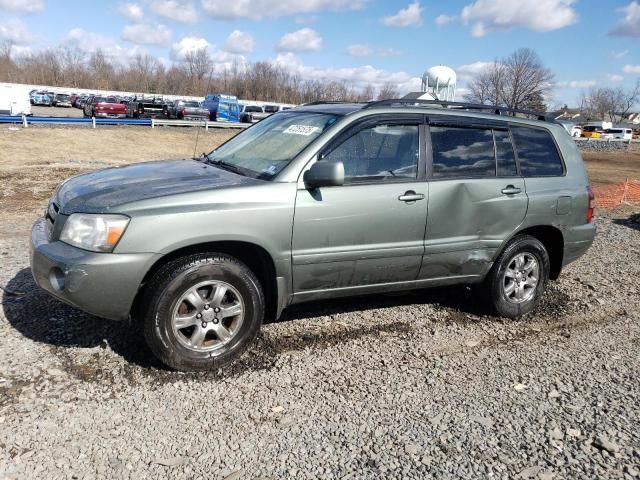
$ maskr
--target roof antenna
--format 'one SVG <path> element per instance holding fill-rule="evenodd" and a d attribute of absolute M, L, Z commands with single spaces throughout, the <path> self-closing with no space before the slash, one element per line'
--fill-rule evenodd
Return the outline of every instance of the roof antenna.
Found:
<path fill-rule="evenodd" d="M 197 129 L 193 153 L 193 157 L 194 159 L 199 158 L 196 155 L 198 145 L 199 135 L 201 127 L 199 126 L 198 125 Z M 213 74 L 213 65 L 212 65 L 210 70 L 206 88 L 205 93 L 205 98 L 209 90 Z M 210 113 L 209 111 L 208 116 L 206 122 L 208 122 L 210 118 Z"/>

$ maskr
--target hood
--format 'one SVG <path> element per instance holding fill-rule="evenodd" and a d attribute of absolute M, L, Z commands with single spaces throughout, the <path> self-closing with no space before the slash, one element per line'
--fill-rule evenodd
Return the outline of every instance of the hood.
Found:
<path fill-rule="evenodd" d="M 260 180 L 242 176 L 195 160 L 174 160 L 172 161 L 158 161 L 135 164 L 130 166 L 109 168 L 73 177 L 63 183 L 58 189 L 55 199 L 62 213 L 68 215 L 72 213 L 105 213 L 113 210 L 117 206 L 137 201 L 177 194 L 189 193 L 233 186 L 262 183 Z"/>

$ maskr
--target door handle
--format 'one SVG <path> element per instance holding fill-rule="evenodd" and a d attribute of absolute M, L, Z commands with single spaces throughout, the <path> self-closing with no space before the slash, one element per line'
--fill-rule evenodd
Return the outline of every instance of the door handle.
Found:
<path fill-rule="evenodd" d="M 417 193 L 413 191 L 408 191 L 404 194 L 399 196 L 398 200 L 409 203 L 424 199 L 426 195 L 419 193 Z"/>
<path fill-rule="evenodd" d="M 514 195 L 520 193 L 521 193 L 521 189 L 512 185 L 508 185 L 508 186 L 502 189 L 500 193 L 507 195 Z"/>

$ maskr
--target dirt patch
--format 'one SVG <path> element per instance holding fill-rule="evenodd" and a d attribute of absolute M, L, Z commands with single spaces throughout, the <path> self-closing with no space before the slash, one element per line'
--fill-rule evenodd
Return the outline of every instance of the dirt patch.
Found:
<path fill-rule="evenodd" d="M 627 178 L 632 179 L 640 179 L 640 149 L 635 148 L 625 152 L 583 152 L 583 156 L 590 180 L 591 184 L 595 186 L 613 184 L 625 181 Z"/>

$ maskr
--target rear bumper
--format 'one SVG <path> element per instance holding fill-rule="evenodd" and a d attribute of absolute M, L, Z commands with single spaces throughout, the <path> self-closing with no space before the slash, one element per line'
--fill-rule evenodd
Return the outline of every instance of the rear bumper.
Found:
<path fill-rule="evenodd" d="M 98 118 L 126 118 L 126 113 L 115 113 L 99 112 L 95 112 L 95 117 Z"/>
<path fill-rule="evenodd" d="M 563 267 L 576 260 L 580 257 L 585 254 L 592 244 L 596 234 L 596 228 L 594 224 L 587 224 L 583 225 L 572 227 L 562 233 L 564 233 L 564 252 L 562 265 Z"/>
<path fill-rule="evenodd" d="M 46 222 L 43 217 L 35 223 L 32 229 L 30 251 L 30 261 L 33 277 L 39 286 L 60 300 L 96 316 L 116 320 L 128 319 L 134 300 L 145 274 L 160 255 L 151 253 L 129 254 L 93 253 L 69 245 L 59 241 L 49 242 L 47 237 Z"/>

